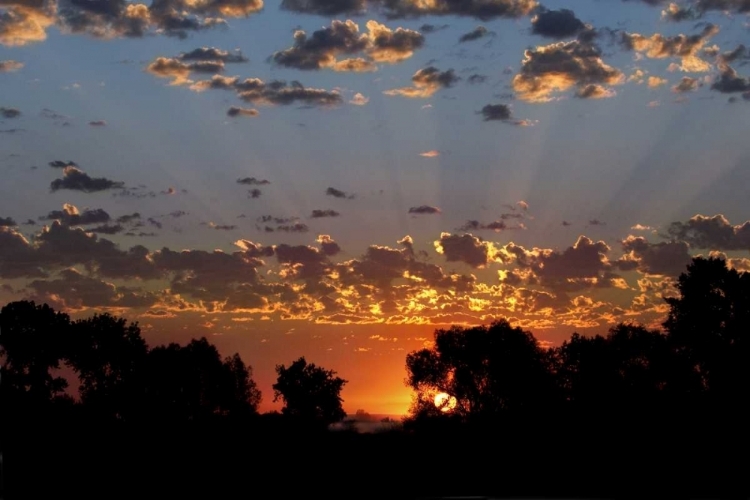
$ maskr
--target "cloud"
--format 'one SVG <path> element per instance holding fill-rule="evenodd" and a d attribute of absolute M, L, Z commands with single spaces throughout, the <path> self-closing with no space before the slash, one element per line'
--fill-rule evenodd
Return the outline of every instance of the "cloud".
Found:
<path fill-rule="evenodd" d="M 308 14 L 314 14 L 328 17 L 343 14 L 361 14 L 366 10 L 367 4 L 367 0 L 282 0 L 281 4 L 281 8 L 285 10 Z"/>
<path fill-rule="evenodd" d="M 77 168 L 79 166 L 74 162 L 69 160 L 69 161 L 54 160 L 54 161 L 49 162 L 48 165 L 53 168 L 61 168 L 63 169 L 69 167 L 73 167 Z"/>
<path fill-rule="evenodd" d="M 327 68 L 336 71 L 346 71 L 363 72 L 377 70 L 375 63 L 396 63 L 412 57 L 414 51 L 424 46 L 424 36 L 417 31 L 400 28 L 393 30 L 373 20 L 367 22 L 368 33 L 360 34 L 358 24 L 351 20 L 343 21 L 333 20 L 330 26 L 314 32 L 308 37 L 306 31 L 298 30 L 294 33 L 295 44 L 290 48 L 273 54 L 272 59 L 276 64 L 302 70 L 317 70 Z M 339 56 L 347 56 L 349 59 L 339 59 Z"/>
<path fill-rule="evenodd" d="M 93 178 L 76 167 L 69 166 L 64 169 L 64 174 L 63 178 L 52 181 L 50 188 L 52 192 L 60 190 L 75 190 L 89 193 L 113 189 L 120 189 L 124 187 L 124 183 L 110 180 L 106 178 Z"/>
<path fill-rule="evenodd" d="M 319 235 L 316 241 L 320 244 L 323 252 L 326 256 L 333 256 L 338 254 L 341 250 L 340 246 L 328 235 Z"/>
<path fill-rule="evenodd" d="M 621 44 L 628 50 L 632 50 L 649 58 L 655 59 L 674 58 L 680 59 L 679 70 L 686 72 L 708 72 L 712 65 L 700 58 L 699 54 L 710 38 L 719 33 L 719 27 L 708 23 L 699 34 L 688 36 L 683 34 L 667 37 L 657 33 L 648 38 L 640 34 L 623 32 L 621 36 Z"/>
<path fill-rule="evenodd" d="M 262 191 L 259 189 L 255 188 L 248 191 L 248 192 L 251 198 L 255 199 L 260 197 L 262 195 Z"/>
<path fill-rule="evenodd" d="M 750 12 L 750 4 L 748 4 L 747 0 L 697 0 L 696 9 L 700 12 L 704 12 L 712 10 L 723 11 L 734 11 L 740 13 L 746 13 Z"/>
<path fill-rule="evenodd" d="M 189 78 L 191 73 L 203 73 L 214 74 L 223 72 L 224 68 L 224 62 L 220 60 L 214 61 L 201 61 L 186 63 L 181 60 L 176 58 L 158 57 L 146 67 L 146 71 L 160 78 L 168 78 L 172 79 L 171 85 L 182 85 L 193 82 Z"/>
<path fill-rule="evenodd" d="M 672 87 L 673 92 L 680 93 L 684 93 L 694 91 L 698 89 L 700 82 L 697 78 L 683 77 L 680 82 L 676 85 Z"/>
<path fill-rule="evenodd" d="M 677 22 L 692 20 L 699 17 L 699 13 L 692 8 L 687 6 L 683 6 L 675 3 L 670 3 L 661 13 L 662 18 L 668 21 Z"/>
<path fill-rule="evenodd" d="M 648 242 L 644 237 L 636 237 L 631 235 L 622 241 L 622 247 L 625 254 L 619 264 L 635 263 L 639 272 L 650 275 L 677 276 L 686 271 L 687 265 L 691 262 L 691 257 L 688 252 L 688 244 L 682 241 L 662 242 L 655 244 Z"/>
<path fill-rule="evenodd" d="M 9 217 L 0 217 L 0 227 L 16 227 L 17 225 L 16 221 L 13 218 Z"/>
<path fill-rule="evenodd" d="M 462 35 L 459 39 L 459 43 L 462 43 L 477 40 L 484 37 L 491 36 L 493 33 L 489 31 L 486 27 L 480 25 L 475 28 L 469 32 Z"/>
<path fill-rule="evenodd" d="M 134 213 L 121 216 L 116 219 L 116 222 L 124 224 L 131 223 L 135 221 L 140 221 L 141 217 L 140 213 L 136 212 Z"/>
<path fill-rule="evenodd" d="M 263 179 L 258 179 L 254 177 L 247 177 L 243 178 L 237 179 L 237 184 L 246 185 L 267 185 L 271 184 L 269 180 Z"/>
<path fill-rule="evenodd" d="M 19 70 L 24 67 L 24 63 L 13 60 L 0 60 L 0 73 L 9 72 L 14 72 Z"/>
<path fill-rule="evenodd" d="M 647 82 L 648 87 L 654 89 L 652 88 L 657 88 L 668 83 L 666 79 L 658 77 L 653 76 L 649 76 Z"/>
<path fill-rule="evenodd" d="M 503 214 L 500 219 L 489 223 L 482 223 L 477 220 L 468 220 L 464 225 L 459 228 L 460 231 L 471 231 L 488 230 L 496 232 L 499 232 L 507 230 L 512 230 L 523 229 L 526 227 L 521 224 L 514 226 L 508 226 L 505 221 L 508 214 Z"/>
<path fill-rule="evenodd" d="M 13 46 L 24 46 L 31 43 L 44 41 L 47 36 L 45 30 L 55 22 L 55 3 L 50 1 L 20 1 L 3 2 L 0 14 L 0 45 Z"/>
<path fill-rule="evenodd" d="M 267 83 L 257 78 L 249 78 L 241 81 L 238 77 L 226 77 L 219 75 L 215 75 L 209 80 L 203 80 L 192 84 L 190 88 L 195 91 L 200 92 L 211 89 L 235 91 L 240 99 L 246 102 L 269 105 L 289 105 L 299 102 L 311 106 L 319 106 L 328 107 L 337 105 L 342 102 L 342 96 L 337 90 L 330 91 L 305 87 L 298 81 L 287 82 L 278 80 L 274 80 Z"/>
<path fill-rule="evenodd" d="M 344 199 L 354 199 L 355 195 L 353 194 L 349 194 L 345 192 L 332 187 L 328 187 L 326 190 L 326 195 Z"/>
<path fill-rule="evenodd" d="M 349 102 L 351 104 L 359 106 L 363 106 L 367 104 L 368 103 L 370 99 L 366 97 L 362 94 L 357 92 Z"/>
<path fill-rule="evenodd" d="M 622 72 L 604 63 L 601 57 L 601 51 L 596 45 L 575 40 L 567 42 L 561 42 L 526 50 L 521 69 L 512 82 L 513 89 L 518 95 L 519 99 L 530 102 L 547 102 L 556 98 L 556 93 L 565 92 L 572 88 L 576 88 L 578 97 L 605 97 L 609 91 L 602 86 L 620 84 L 624 79 Z"/>
<path fill-rule="evenodd" d="M 22 113 L 18 109 L 14 108 L 10 108 L 0 107 L 0 116 L 3 118 L 7 119 L 11 119 L 20 117 Z"/>
<path fill-rule="evenodd" d="M 50 212 L 45 216 L 39 218 L 42 220 L 55 220 L 60 221 L 63 225 L 70 226 L 98 224 L 109 222 L 111 218 L 109 214 L 102 209 L 93 209 L 95 210 L 86 209 L 81 213 L 78 208 L 71 204 L 65 203 L 62 210 L 55 210 Z"/>
<path fill-rule="evenodd" d="M 488 78 L 486 75 L 476 74 L 472 74 L 467 78 L 467 82 L 470 84 L 480 84 L 486 82 Z"/>
<path fill-rule="evenodd" d="M 480 112 L 483 116 L 484 121 L 506 121 L 510 119 L 512 114 L 510 109 L 508 105 L 502 104 L 489 104 L 484 106 Z"/>
<path fill-rule="evenodd" d="M 532 27 L 532 33 L 542 36 L 555 39 L 572 38 L 587 30 L 591 30 L 593 28 L 585 24 L 579 19 L 578 19 L 573 11 L 568 9 L 552 10 L 543 9 L 531 19 Z"/>
<path fill-rule="evenodd" d="M 440 152 L 436 150 L 429 150 L 431 151 L 426 151 L 419 154 L 419 156 L 421 156 L 427 158 L 434 158 L 440 156 Z"/>
<path fill-rule="evenodd" d="M 311 218 L 318 218 L 337 217 L 341 214 L 333 209 L 329 209 L 321 210 L 317 209 L 312 211 Z"/>
<path fill-rule="evenodd" d="M 258 110 L 250 108 L 246 108 L 231 106 L 227 111 L 227 116 L 234 117 L 255 117 L 259 115 Z"/>
<path fill-rule="evenodd" d="M 411 207 L 407 213 L 414 214 L 438 214 L 442 211 L 437 207 L 422 205 L 423 206 Z"/>
<path fill-rule="evenodd" d="M 445 256 L 446 262 L 462 262 L 474 268 L 482 268 L 495 261 L 496 257 L 496 250 L 492 244 L 470 234 L 454 235 L 449 233 L 443 232 L 438 240 L 433 243 L 437 252 Z"/>
<path fill-rule="evenodd" d="M 668 234 L 671 238 L 683 241 L 695 248 L 715 250 L 750 250 L 750 220 L 740 225 L 732 225 L 724 215 L 718 214 L 710 217 L 698 214 L 686 222 L 673 222 L 668 228 Z"/>
<path fill-rule="evenodd" d="M 727 64 L 722 63 L 719 66 L 720 73 L 711 86 L 711 89 L 723 93 L 743 93 L 746 97 L 750 96 L 750 78 L 739 76 L 735 69 Z"/>
<path fill-rule="evenodd" d="M 489 20 L 497 18 L 517 18 L 529 15 L 538 5 L 537 0 L 427 0 L 381 0 L 387 17 L 394 18 L 407 18 L 427 15 L 438 16 L 451 15 L 476 18 L 482 20 Z"/>
<path fill-rule="evenodd" d="M 107 125 L 107 122 L 103 120 L 96 120 L 94 121 L 90 121 L 89 124 L 90 126 L 97 127 L 103 127 Z"/>
<path fill-rule="evenodd" d="M 123 226 L 119 224 L 102 224 L 104 225 L 97 226 L 93 228 L 88 228 L 87 231 L 93 233 L 106 234 L 111 235 L 119 233 L 125 230 Z"/>
<path fill-rule="evenodd" d="M 238 50 L 231 53 L 221 49 L 210 47 L 201 47 L 186 53 L 181 53 L 178 57 L 179 60 L 186 61 L 221 61 L 224 63 L 243 63 L 248 62 L 248 58 L 246 57 Z"/>
<path fill-rule="evenodd" d="M 394 96 L 398 95 L 411 98 L 426 98 L 430 97 L 440 89 L 452 87 L 461 78 L 456 76 L 453 68 L 443 72 L 432 66 L 418 70 L 412 77 L 413 86 L 383 91 L 383 93 L 390 96 Z"/>

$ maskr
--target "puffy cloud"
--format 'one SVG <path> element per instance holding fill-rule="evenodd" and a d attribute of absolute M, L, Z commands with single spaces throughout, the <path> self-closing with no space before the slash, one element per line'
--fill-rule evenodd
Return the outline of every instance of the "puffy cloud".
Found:
<path fill-rule="evenodd" d="M 274 80 L 267 83 L 257 78 L 250 78 L 243 80 L 237 77 L 224 77 L 220 75 L 215 75 L 209 80 L 204 80 L 194 83 L 190 88 L 195 91 L 199 92 L 211 89 L 228 90 L 233 90 L 241 100 L 252 103 L 271 105 L 288 105 L 300 102 L 312 106 L 334 106 L 342 103 L 342 97 L 339 92 L 305 87 L 298 81 L 289 82 Z"/>
<path fill-rule="evenodd" d="M 181 60 L 176 58 L 159 57 L 147 66 L 146 71 L 158 77 L 172 79 L 171 85 L 182 85 L 188 83 L 192 83 L 189 77 L 191 73 L 202 73 L 215 74 L 224 71 L 224 62 L 220 60 L 214 61 L 201 61 L 185 63 Z"/>
<path fill-rule="evenodd" d="M 623 74 L 618 70 L 604 63 L 601 57 L 601 51 L 596 45 L 575 40 L 567 42 L 562 42 L 527 50 L 519 73 L 513 79 L 512 86 L 520 99 L 531 102 L 546 102 L 554 99 L 556 93 L 565 92 L 575 87 L 579 97 L 601 97 L 608 92 L 602 85 L 617 85 L 624 80 Z"/>
<path fill-rule="evenodd" d="M 259 115 L 258 110 L 251 108 L 245 108 L 233 106 L 227 110 L 227 116 L 234 117 L 255 117 Z"/>
<path fill-rule="evenodd" d="M 113 189 L 119 189 L 124 187 L 124 183 L 115 181 L 105 178 L 93 178 L 76 167 L 68 166 L 63 171 L 63 178 L 54 180 L 50 185 L 50 190 L 53 192 L 60 190 L 75 190 L 89 193 Z"/>
<path fill-rule="evenodd" d="M 700 82 L 697 78 L 683 77 L 680 82 L 676 85 L 672 87 L 672 90 L 677 93 L 684 93 L 694 91 L 698 89 Z"/>
<path fill-rule="evenodd" d="M 558 39 L 569 38 L 574 37 L 587 30 L 593 29 L 578 19 L 573 11 L 568 9 L 552 10 L 543 9 L 540 13 L 536 14 L 531 20 L 532 26 L 532 33 L 542 36 Z"/>
<path fill-rule="evenodd" d="M 698 214 L 686 222 L 673 222 L 667 230 L 670 237 L 683 241 L 693 247 L 704 249 L 719 250 L 750 250 L 750 220 L 740 225 L 732 225 L 724 215 L 719 214 L 710 217 Z"/>
<path fill-rule="evenodd" d="M 663 19 L 674 22 L 678 22 L 692 20 L 698 17 L 699 13 L 692 8 L 687 6 L 683 6 L 676 3 L 670 3 L 661 13 Z"/>
<path fill-rule="evenodd" d="M 333 256 L 338 254 L 341 250 L 340 246 L 328 235 L 319 235 L 316 241 L 321 245 L 322 252 L 327 256 Z"/>
<path fill-rule="evenodd" d="M 710 38 L 719 33 L 719 27 L 709 23 L 699 34 L 689 36 L 682 34 L 669 37 L 657 33 L 649 37 L 636 33 L 632 34 L 624 32 L 620 41 L 626 49 L 635 51 L 653 59 L 680 58 L 679 70 L 686 72 L 708 72 L 711 68 L 711 64 L 700 58 L 699 54 Z"/>
<path fill-rule="evenodd" d="M 509 106 L 502 104 L 488 104 L 483 107 L 481 111 L 484 121 L 506 121 L 510 119 L 512 114 Z"/>
<path fill-rule="evenodd" d="M 657 88 L 668 83 L 666 79 L 654 76 L 649 76 L 648 81 L 647 79 L 647 84 L 649 88 Z"/>
<path fill-rule="evenodd" d="M 367 22 L 368 33 L 360 34 L 359 25 L 350 20 L 344 21 L 333 20 L 330 26 L 314 32 L 309 38 L 305 31 L 299 30 L 294 33 L 295 42 L 293 47 L 273 54 L 272 59 L 276 64 L 303 70 L 315 70 L 327 68 L 337 71 L 349 71 L 360 72 L 376 70 L 375 63 L 396 63 L 411 57 L 415 51 L 423 46 L 424 38 L 419 32 L 401 28 L 393 30 L 373 20 Z M 351 57 L 348 59 L 339 60 L 342 55 Z"/>
<path fill-rule="evenodd" d="M 625 256 L 618 262 L 621 267 L 628 268 L 631 263 L 635 264 L 639 272 L 650 275 L 671 276 L 677 276 L 686 271 L 687 265 L 691 262 L 691 257 L 688 252 L 688 244 L 682 241 L 662 242 L 654 244 L 649 242 L 644 237 L 636 237 L 631 235 L 621 242 Z"/>
<path fill-rule="evenodd" d="M 750 97 L 750 78 L 739 76 L 735 69 L 727 64 L 720 64 L 719 67 L 720 72 L 719 75 L 711 85 L 711 89 L 723 93 L 742 93 L 746 97 Z"/>
<path fill-rule="evenodd" d="M 14 60 L 0 60 L 0 73 L 9 72 L 14 72 L 19 70 L 24 67 L 24 63 L 19 62 Z"/>
<path fill-rule="evenodd" d="M 177 58 L 183 61 L 221 61 L 225 63 L 241 63 L 248 62 L 248 59 L 238 50 L 231 53 L 221 49 L 210 47 L 201 47 L 185 53 L 181 53 Z"/>
<path fill-rule="evenodd" d="M 349 102 L 351 104 L 359 106 L 363 106 L 367 104 L 369 102 L 369 98 L 365 97 L 364 95 L 360 93 L 356 93 L 353 97 Z"/>
<path fill-rule="evenodd" d="M 597 84 L 589 84 L 578 88 L 575 94 L 576 97 L 584 99 L 598 99 L 609 98 L 615 96 L 616 92 L 612 89 L 607 88 Z"/>
<path fill-rule="evenodd" d="M 447 88 L 452 86 L 461 79 L 455 73 L 453 69 L 441 72 L 437 67 L 430 66 L 419 70 L 412 76 L 413 86 L 383 91 L 383 93 L 390 96 L 400 95 L 405 97 L 416 98 L 426 98 L 430 97 L 442 88 Z"/>
<path fill-rule="evenodd" d="M 439 240 L 433 242 L 437 252 L 445 256 L 446 262 L 463 262 L 474 268 L 481 268 L 485 267 L 489 264 L 496 261 L 497 251 L 492 243 L 483 240 L 470 234 L 455 235 L 450 233 L 442 232 Z"/>
<path fill-rule="evenodd" d="M 46 31 L 55 21 L 55 1 L 44 1 L 4 0 L 0 6 L 0 22 L 0 44 L 10 46 L 23 46 L 31 43 L 44 41 L 47 37 Z"/>
<path fill-rule="evenodd" d="M 93 210 L 87 209 L 81 212 L 73 205 L 65 203 L 62 210 L 51 211 L 47 216 L 39 218 L 42 220 L 58 220 L 64 225 L 72 226 L 81 225 L 99 224 L 109 222 L 111 218 L 109 214 L 102 209 L 97 209 Z"/>

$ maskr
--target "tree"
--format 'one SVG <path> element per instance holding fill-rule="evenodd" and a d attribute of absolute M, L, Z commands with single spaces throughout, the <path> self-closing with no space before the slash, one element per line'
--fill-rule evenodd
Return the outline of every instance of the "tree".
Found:
<path fill-rule="evenodd" d="M 277 382 L 272 386 L 274 391 L 274 403 L 280 399 L 284 402 L 282 414 L 307 422 L 315 422 L 327 425 L 343 420 L 346 416 L 342 406 L 343 401 L 340 394 L 344 386 L 348 381 L 337 376 L 335 371 L 324 369 L 306 361 L 304 357 L 300 357 L 288 367 L 282 364 L 276 366 Z"/>
<path fill-rule="evenodd" d="M 146 392 L 147 407 L 152 415 L 158 414 L 168 420 L 181 421 L 197 421 L 219 416 L 241 416 L 255 413 L 262 396 L 251 376 L 251 368 L 246 366 L 237 354 L 222 361 L 217 349 L 204 338 L 198 340 L 194 339 L 184 347 L 174 343 L 152 349 L 149 353 Z"/>
<path fill-rule="evenodd" d="M 534 409 L 539 409 L 551 403 L 554 398 L 554 380 L 550 368 L 550 358 L 547 352 L 540 347 L 533 335 L 502 320 L 494 322 L 489 326 L 478 326 L 467 328 L 457 326 L 436 330 L 434 347 L 408 353 L 406 364 L 408 375 L 407 384 L 418 393 L 411 413 L 435 413 L 435 398 L 441 394 L 445 412 L 460 416 L 465 419 L 497 416 L 501 413 L 516 412 L 530 413 Z"/>
<path fill-rule="evenodd" d="M 126 320 L 106 314 L 96 314 L 90 318 L 75 321 L 72 325 L 72 331 L 68 357 L 71 365 L 78 374 L 81 384 L 79 389 L 82 403 L 89 409 L 95 411 L 103 416 L 122 418 L 140 399 L 144 366 L 148 350 L 137 323 L 127 324 Z"/>
<path fill-rule="evenodd" d="M 664 323 L 671 343 L 678 353 L 700 378 L 702 386 L 712 399 L 741 404 L 747 401 L 750 390 L 750 357 L 748 349 L 748 340 L 750 328 L 750 274 L 730 269 L 722 258 L 693 258 L 686 272 L 679 277 L 677 285 L 680 296 L 666 299 L 670 307 L 668 318 Z"/>
<path fill-rule="evenodd" d="M 6 402 L 8 397 L 19 398 L 30 404 L 42 404 L 60 396 L 68 384 L 64 378 L 52 375 L 51 370 L 60 368 L 60 362 L 66 357 L 66 344 L 71 323 L 67 314 L 56 312 L 46 304 L 37 306 L 33 301 L 19 301 L 7 304 L 0 312 L 0 356 L 3 360 L 1 388 Z M 14 405 L 5 403 L 3 407 L 8 408 Z"/>

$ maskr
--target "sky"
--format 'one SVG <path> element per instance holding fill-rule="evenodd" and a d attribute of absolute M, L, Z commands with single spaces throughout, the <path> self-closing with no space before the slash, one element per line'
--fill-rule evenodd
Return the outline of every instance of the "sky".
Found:
<path fill-rule="evenodd" d="M 80 317 L 106 312 L 138 322 L 150 346 L 206 336 L 225 355 L 240 353 L 263 392 L 262 411 L 280 408 L 273 400 L 274 367 L 302 357 L 349 380 L 342 393 L 345 410 L 383 414 L 405 414 L 412 394 L 404 383 L 406 354 L 429 345 L 437 328 L 485 324 L 501 318 L 532 332 L 544 347 L 559 345 L 572 333 L 599 334 L 621 321 L 660 327 L 676 280 L 693 256 L 723 256 L 736 270 L 750 270 L 749 142 L 743 139 L 750 114 L 749 1 L 703 0 L 676 3 L 647 0 L 156 0 L 151 4 L 114 0 L 0 0 L 0 303 L 28 298 Z"/>

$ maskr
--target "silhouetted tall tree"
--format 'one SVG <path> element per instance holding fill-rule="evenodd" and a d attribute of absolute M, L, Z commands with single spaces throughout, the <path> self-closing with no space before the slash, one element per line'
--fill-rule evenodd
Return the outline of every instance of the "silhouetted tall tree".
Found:
<path fill-rule="evenodd" d="M 126 413 L 136 405 L 142 396 L 143 373 L 148 348 L 136 323 L 127 324 L 126 320 L 106 314 L 96 314 L 90 318 L 75 321 L 72 325 L 70 343 L 67 348 L 70 363 L 78 374 L 81 384 L 79 389 L 82 403 L 89 409 L 108 417 L 124 418 Z"/>
<path fill-rule="evenodd" d="M 478 326 L 466 328 L 455 326 L 447 330 L 436 330 L 434 347 L 413 352 L 407 356 L 408 385 L 418 392 L 417 402 L 413 412 L 433 411 L 435 395 L 445 393 L 455 398 L 455 408 L 451 411 L 466 418 L 491 417 L 512 411 L 524 412 L 543 408 L 553 402 L 555 390 L 554 378 L 550 370 L 550 356 L 538 343 L 531 333 L 513 327 L 505 320 L 493 322 L 490 326 Z"/>
<path fill-rule="evenodd" d="M 284 403 L 283 414 L 305 422 L 315 422 L 326 425 L 343 420 L 347 416 L 342 405 L 343 401 L 339 394 L 348 381 L 336 376 L 336 372 L 319 367 L 306 361 L 304 357 L 300 357 L 288 367 L 282 364 L 276 366 L 277 382 L 273 384 L 274 396 L 274 401 L 281 399 Z"/>
<path fill-rule="evenodd" d="M 748 338 L 750 334 L 750 274 L 727 268 L 725 260 L 717 258 L 695 258 L 684 273 L 679 278 L 677 286 L 681 296 L 667 299 L 670 308 L 669 315 L 664 325 L 667 330 L 672 344 L 700 378 L 703 387 L 710 395 L 711 400 L 747 406 L 750 395 L 750 354 L 748 348 Z"/>
<path fill-rule="evenodd" d="M 4 408 L 12 408 L 10 401 L 19 398 L 29 404 L 34 405 L 50 401 L 56 396 L 60 396 L 68 384 L 64 378 L 52 375 L 51 370 L 60 368 L 60 364 L 66 355 L 66 345 L 69 340 L 70 318 L 65 314 L 56 312 L 46 304 L 37 306 L 33 301 L 19 301 L 7 304 L 0 312 L 0 355 L 3 359 L 2 376 L 0 387 L 5 401 Z"/>

